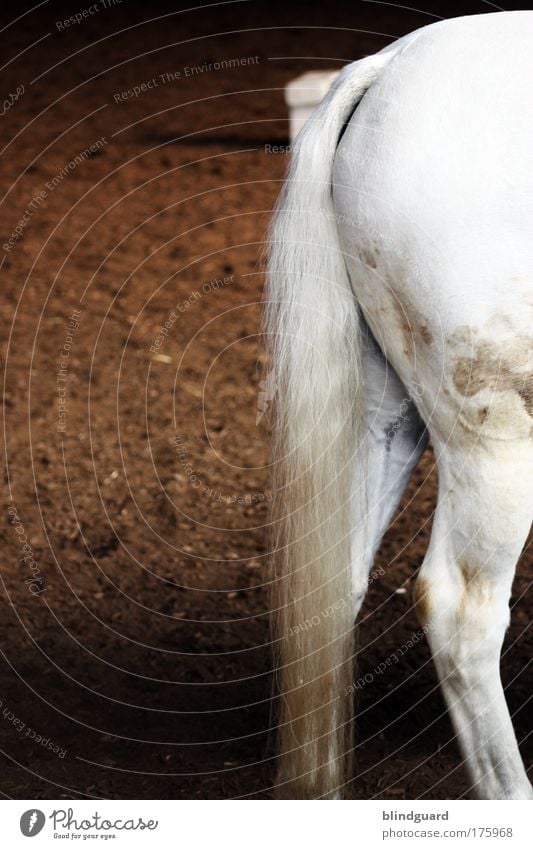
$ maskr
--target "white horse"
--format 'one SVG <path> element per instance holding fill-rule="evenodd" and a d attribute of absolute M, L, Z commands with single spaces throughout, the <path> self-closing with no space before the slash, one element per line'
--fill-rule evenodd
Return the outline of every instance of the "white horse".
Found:
<path fill-rule="evenodd" d="M 500 680 L 499 656 L 509 617 L 509 598 L 516 563 L 530 528 L 533 502 L 531 323 L 533 268 L 533 12 L 510 12 L 453 19 L 422 28 L 376 54 L 346 67 L 300 134 L 272 225 L 266 296 L 266 323 L 278 396 L 274 433 L 275 504 L 273 518 L 281 715 L 278 795 L 295 798 L 339 798 L 350 775 L 354 623 L 364 597 L 373 557 L 429 436 L 439 465 L 438 503 L 428 550 L 416 582 L 414 602 L 428 639 L 474 793 L 477 798 L 532 798 L 532 789 L 522 762 Z"/>

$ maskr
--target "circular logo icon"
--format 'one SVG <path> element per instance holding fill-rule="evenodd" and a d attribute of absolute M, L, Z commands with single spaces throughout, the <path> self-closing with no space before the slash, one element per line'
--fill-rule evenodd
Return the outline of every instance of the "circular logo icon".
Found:
<path fill-rule="evenodd" d="M 44 814 L 41 810 L 35 809 L 30 809 L 23 813 L 20 819 L 20 829 L 23 835 L 27 837 L 33 837 L 40 833 L 45 824 L 46 819 Z"/>

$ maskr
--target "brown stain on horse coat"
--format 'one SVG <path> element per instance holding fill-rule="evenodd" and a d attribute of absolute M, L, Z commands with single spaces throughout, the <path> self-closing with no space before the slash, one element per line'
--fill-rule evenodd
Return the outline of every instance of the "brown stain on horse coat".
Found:
<path fill-rule="evenodd" d="M 370 268 L 375 269 L 377 268 L 377 259 L 376 252 L 370 249 L 366 248 L 362 248 L 359 254 L 361 261 Z"/>
<path fill-rule="evenodd" d="M 485 608 L 489 613 L 493 603 L 493 594 L 491 582 L 481 568 L 474 568 L 464 559 L 460 559 L 457 564 L 460 572 L 463 584 L 457 607 L 457 618 L 459 627 L 484 620 L 480 615 Z"/>
<path fill-rule="evenodd" d="M 426 324 L 420 327 L 420 335 L 423 341 L 427 345 L 431 345 L 433 341 L 433 337 Z"/>
<path fill-rule="evenodd" d="M 533 418 L 533 371 L 531 366 L 533 351 L 532 340 L 524 335 L 491 340 L 481 336 L 477 328 L 461 327 L 449 339 L 452 349 L 463 348 L 461 354 L 454 356 L 452 374 L 453 384 L 462 397 L 470 399 L 485 389 L 491 393 L 512 392 L 519 397 L 526 413 Z M 479 422 L 483 423 L 490 413 L 491 403 L 484 403 L 477 413 Z"/>
<path fill-rule="evenodd" d="M 413 604 L 418 619 L 421 625 L 426 625 L 429 620 L 431 612 L 430 599 L 430 583 L 423 575 L 419 575 L 414 585 L 413 592 Z"/>

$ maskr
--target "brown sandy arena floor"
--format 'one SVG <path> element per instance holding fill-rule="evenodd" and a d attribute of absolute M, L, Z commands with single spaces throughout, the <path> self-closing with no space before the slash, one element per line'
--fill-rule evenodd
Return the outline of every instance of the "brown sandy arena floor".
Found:
<path fill-rule="evenodd" d="M 1 792 L 10 797 L 227 798 L 245 795 L 268 797 L 272 780 L 271 675 L 265 547 L 267 429 L 256 421 L 261 352 L 258 335 L 262 272 L 258 251 L 286 163 L 285 155 L 267 153 L 264 145 L 288 143 L 282 86 L 303 69 L 340 67 L 440 14 L 487 10 L 487 4 L 432 4 L 430 13 L 411 13 L 380 4 L 321 5 L 253 2 L 178 15 L 175 5 L 142 8 L 125 2 L 60 31 L 54 23 L 84 5 L 48 3 L 9 28 L 1 37 L 12 61 L 2 73 L 2 100 L 24 83 L 25 91 L 2 117 L 1 240 L 3 245 L 39 193 L 12 250 L 1 249 L 2 337 L 7 364 L 5 394 L 7 463 L 2 530 L 0 706 Z M 356 797 L 457 798 L 467 790 L 425 641 L 417 638 L 410 589 L 428 541 L 436 479 L 427 453 L 375 564 L 384 572 L 371 584 L 361 627 L 360 676 L 370 673 L 361 693 Z M 503 674 L 524 757 L 531 763 L 528 611 L 525 596 L 532 576 L 531 562 L 523 558 L 515 585 L 513 621 L 506 643 Z M 190 75 L 186 68 L 235 57 L 247 59 L 241 66 Z M 372 671 L 410 639 L 415 644 L 382 675 Z M 157 86 L 121 101 L 113 96 L 156 77 Z M 66 388 L 65 433 L 59 432 L 59 389 Z M 151 347 L 168 320 L 168 331 L 154 359 Z M 59 352 L 70 345 L 62 373 Z M 94 155 L 75 158 L 92 143 Z"/>

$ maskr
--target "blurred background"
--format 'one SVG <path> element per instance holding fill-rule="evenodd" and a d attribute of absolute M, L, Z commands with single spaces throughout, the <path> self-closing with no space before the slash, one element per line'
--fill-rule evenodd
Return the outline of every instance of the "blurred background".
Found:
<path fill-rule="evenodd" d="M 3 5 L 0 26 L 4 57 L 1 82 L 0 261 L 5 443 L 0 616 L 0 793 L 13 798 L 270 798 L 273 778 L 273 686 L 265 527 L 269 502 L 267 386 L 260 334 L 260 304 L 263 280 L 262 242 L 287 163 L 288 119 L 283 86 L 306 70 L 335 70 L 438 18 L 497 10 L 496 3 L 417 3 L 417 10 L 386 2 L 318 3 L 229 1 L 186 10 L 174 3 L 90 2 Z M 435 496 L 435 474 L 427 451 L 379 554 L 360 626 L 358 750 L 355 798 L 459 798 L 467 788 L 424 638 L 412 610 L 411 586 L 427 545 Z M 525 597 L 533 570 L 525 554 L 513 590 L 513 622 L 505 646 L 503 678 L 524 756 L 531 763 L 528 663 L 532 646 Z"/>

